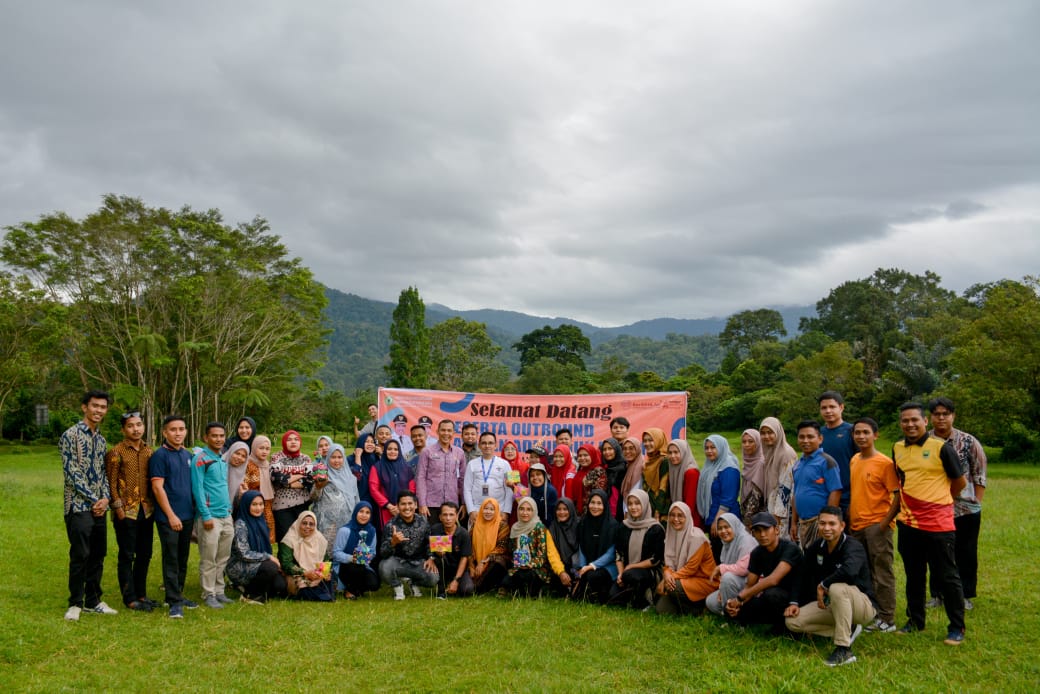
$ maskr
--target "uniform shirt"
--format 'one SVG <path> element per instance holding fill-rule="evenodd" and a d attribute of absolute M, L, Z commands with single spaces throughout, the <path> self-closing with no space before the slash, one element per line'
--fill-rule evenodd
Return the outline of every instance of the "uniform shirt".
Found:
<path fill-rule="evenodd" d="M 194 516 L 191 477 L 191 454 L 185 447 L 175 450 L 164 443 L 149 459 L 149 478 L 163 478 L 163 486 L 172 512 L 184 523 L 190 522 Z M 157 505 L 155 515 L 157 521 L 169 524 L 169 520 L 163 510 Z"/>
<path fill-rule="evenodd" d="M 831 493 L 842 489 L 838 463 L 819 447 L 814 453 L 801 456 L 796 462 L 793 469 L 794 491 L 794 505 L 799 518 L 803 520 L 814 518 L 827 503 Z"/>
<path fill-rule="evenodd" d="M 847 508 L 850 503 L 850 465 L 852 457 L 859 451 L 852 437 L 853 425 L 847 422 L 843 422 L 839 426 L 832 428 L 824 426 L 820 429 L 823 440 L 821 449 L 837 463 L 839 471 L 842 491 L 840 505 Z"/>
<path fill-rule="evenodd" d="M 900 483 L 901 501 L 900 521 L 911 527 L 930 532 L 954 532 L 953 500 L 949 482 L 962 476 L 956 452 L 950 444 L 935 436 L 926 434 L 916 441 L 901 440 L 895 443 L 893 450 L 896 472 Z"/>
<path fill-rule="evenodd" d="M 485 499 L 492 498 L 497 500 L 502 513 L 511 513 L 513 501 L 513 491 L 506 485 L 507 475 L 511 469 L 508 463 L 502 458 L 495 456 L 486 461 L 483 457 L 475 458 L 468 463 L 465 476 L 464 491 L 465 503 L 468 510 L 477 510 Z M 483 493 L 486 486 L 487 494 Z"/>
<path fill-rule="evenodd" d="M 451 445 L 446 452 L 438 441 L 432 445 L 428 446 L 420 453 L 416 470 L 416 493 L 419 505 L 431 508 L 439 507 L 443 502 L 448 501 L 459 504 L 463 496 L 462 489 L 466 466 L 465 454 L 461 448 Z"/>

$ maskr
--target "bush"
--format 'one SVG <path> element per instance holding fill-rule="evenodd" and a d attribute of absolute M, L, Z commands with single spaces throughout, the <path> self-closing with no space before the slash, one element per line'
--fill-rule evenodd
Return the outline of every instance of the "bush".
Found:
<path fill-rule="evenodd" d="M 1040 463 L 1040 438 L 1037 434 L 1018 422 L 1014 422 L 1004 437 L 1004 446 L 1001 455 L 1001 460 L 1005 462 L 1023 462 Z"/>

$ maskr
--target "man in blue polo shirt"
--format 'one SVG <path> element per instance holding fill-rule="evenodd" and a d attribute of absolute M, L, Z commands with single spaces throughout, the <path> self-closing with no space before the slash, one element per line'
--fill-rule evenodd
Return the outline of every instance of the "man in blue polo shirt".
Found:
<path fill-rule="evenodd" d="M 185 582 L 194 514 L 191 479 L 191 455 L 183 445 L 187 432 L 185 419 L 178 415 L 169 415 L 163 421 L 164 444 L 149 458 L 149 475 L 157 506 L 155 513 L 157 531 L 161 545 L 164 588 L 171 618 L 182 618 L 184 608 L 196 608 L 197 604 L 185 598 L 183 592 Z"/>
<path fill-rule="evenodd" d="M 204 604 L 212 609 L 221 609 L 226 604 L 233 602 L 225 594 L 224 570 L 229 559 L 234 533 L 228 485 L 228 465 L 218 452 L 222 449 L 226 437 L 224 425 L 219 422 L 210 422 L 206 427 L 204 438 L 206 445 L 193 458 L 191 464 L 192 490 L 197 511 L 196 520 L 196 534 L 198 539 L 200 587 Z"/>
<path fill-rule="evenodd" d="M 842 487 L 840 504 L 845 520 L 848 520 L 851 495 L 850 468 L 852 457 L 859 452 L 852 435 L 853 425 L 843 420 L 845 405 L 842 395 L 836 391 L 829 390 L 822 393 L 817 400 L 823 425 L 821 430 L 823 451 L 837 462 Z"/>
<path fill-rule="evenodd" d="M 821 449 L 822 439 L 819 423 L 813 420 L 804 420 L 797 426 L 797 441 L 803 453 L 793 468 L 793 498 L 791 528 L 791 538 L 800 544 L 803 550 L 818 540 L 817 517 L 823 506 L 837 506 L 841 498 L 842 486 L 838 465 L 835 460 Z"/>

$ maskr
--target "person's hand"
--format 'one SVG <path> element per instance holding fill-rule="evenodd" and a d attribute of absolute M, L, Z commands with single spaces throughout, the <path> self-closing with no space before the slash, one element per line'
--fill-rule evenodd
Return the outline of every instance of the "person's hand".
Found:
<path fill-rule="evenodd" d="M 304 577 L 309 581 L 318 581 L 321 577 L 321 573 L 316 570 L 312 570 L 304 572 Z"/>
<path fill-rule="evenodd" d="M 390 540 L 391 544 L 395 546 L 406 541 L 405 536 L 401 533 L 399 529 L 395 528 L 392 533 Z"/>
<path fill-rule="evenodd" d="M 117 519 L 121 521 L 125 520 L 125 511 L 121 506 L 120 508 L 114 509 L 114 513 Z"/>
<path fill-rule="evenodd" d="M 559 578 L 561 583 L 564 587 L 571 587 L 572 581 L 570 574 L 565 570 L 559 574 Z"/>
<path fill-rule="evenodd" d="M 247 483 L 243 480 L 240 484 L 239 486 L 239 490 L 241 494 L 243 494 L 248 491 L 248 487 Z"/>
<path fill-rule="evenodd" d="M 457 593 L 458 589 L 458 579 L 453 579 L 448 585 L 446 589 L 446 593 L 453 595 Z"/>
<path fill-rule="evenodd" d="M 717 523 L 717 519 L 713 522 L 710 527 L 710 535 L 713 537 L 717 537 L 718 535 Z"/>
<path fill-rule="evenodd" d="M 398 516 L 399 512 L 397 506 L 393 504 L 388 504 L 386 508 L 391 514 L 394 517 Z"/>
<path fill-rule="evenodd" d="M 420 506 L 418 510 L 419 514 L 425 517 L 429 517 L 429 508 L 426 506 Z"/>
<path fill-rule="evenodd" d="M 360 423 L 360 419 L 356 416 L 354 418 L 354 422 L 356 428 Z"/>
<path fill-rule="evenodd" d="M 791 540 L 798 544 L 799 541 L 798 530 L 797 526 L 792 526 L 790 533 Z"/>
<path fill-rule="evenodd" d="M 826 609 L 825 598 L 828 592 L 826 588 L 821 585 L 817 585 L 817 605 L 819 609 Z"/>
<path fill-rule="evenodd" d="M 175 515 L 171 514 L 168 518 L 169 524 L 171 529 L 178 532 L 183 529 L 183 524 L 181 520 Z"/>
<path fill-rule="evenodd" d="M 97 517 L 104 515 L 108 508 L 109 502 L 107 498 L 102 498 L 95 502 L 92 506 L 92 514 Z"/>
<path fill-rule="evenodd" d="M 314 482 L 316 489 L 321 489 L 326 486 L 330 481 L 326 478 L 324 479 L 318 479 Z"/>
<path fill-rule="evenodd" d="M 798 617 L 800 610 L 798 605 L 790 605 L 784 610 L 783 617 Z"/>
<path fill-rule="evenodd" d="M 721 570 L 717 565 L 711 574 L 710 581 L 713 583 L 720 583 L 721 577 Z"/>
<path fill-rule="evenodd" d="M 669 591 L 675 590 L 676 583 L 675 581 L 673 572 L 669 569 L 665 568 L 664 574 L 662 582 L 665 588 Z"/>
<path fill-rule="evenodd" d="M 580 578 L 590 571 L 594 569 L 592 563 L 587 565 L 583 566 L 579 569 L 578 574 Z"/>
<path fill-rule="evenodd" d="M 436 564 L 432 558 L 429 558 L 424 561 L 423 569 L 429 573 L 440 574 Z"/>
<path fill-rule="evenodd" d="M 281 567 L 280 562 L 276 555 L 272 555 L 274 554 L 270 555 L 270 559 L 275 563 L 275 565 L 279 567 L 279 570 Z"/>
<path fill-rule="evenodd" d="M 212 530 L 215 526 L 215 521 L 211 519 L 203 521 L 203 526 L 205 530 Z"/>
<path fill-rule="evenodd" d="M 727 601 L 726 606 L 726 613 L 731 617 L 735 617 L 738 615 L 741 608 L 741 602 L 737 598 L 732 598 Z"/>

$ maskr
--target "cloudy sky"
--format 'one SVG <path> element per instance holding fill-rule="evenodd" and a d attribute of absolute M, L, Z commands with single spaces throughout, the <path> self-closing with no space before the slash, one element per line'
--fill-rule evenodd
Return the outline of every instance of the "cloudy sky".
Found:
<path fill-rule="evenodd" d="M 645 318 L 724 316 L 743 308 L 813 303 L 842 281 L 869 276 L 879 266 L 936 271 L 950 289 L 1040 271 L 1040 4 L 1033 2 L 646 2 L 190 2 L 40 1 L 7 4 L 0 34 L 0 227 L 60 209 L 79 217 L 97 208 L 105 192 L 137 196 L 152 206 L 220 208 L 230 222 L 262 216 L 325 285 L 364 296 L 395 301 L 402 287 L 416 284 L 425 300 L 461 309 L 493 307 L 614 325 Z"/>

